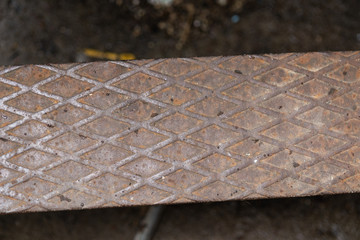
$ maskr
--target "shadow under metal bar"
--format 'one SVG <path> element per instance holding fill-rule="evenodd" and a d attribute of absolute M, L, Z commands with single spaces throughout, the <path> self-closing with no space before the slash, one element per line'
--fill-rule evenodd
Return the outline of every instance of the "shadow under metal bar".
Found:
<path fill-rule="evenodd" d="M 151 240 L 157 228 L 162 214 L 165 207 L 162 205 L 158 205 L 156 206 L 151 206 L 148 210 L 144 219 L 142 220 L 140 228 L 142 228 L 137 233 L 134 238 L 134 240 Z"/>

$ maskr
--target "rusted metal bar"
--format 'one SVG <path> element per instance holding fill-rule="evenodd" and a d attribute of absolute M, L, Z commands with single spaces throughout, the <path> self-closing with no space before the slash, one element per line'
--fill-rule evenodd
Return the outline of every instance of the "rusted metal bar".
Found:
<path fill-rule="evenodd" d="M 359 145 L 360 127 L 360 52 L 335 52 L 331 53 L 318 53 L 152 60 L 120 62 L 101 62 L 80 64 L 40 65 L 1 67 L 0 75 L 0 212 L 44 211 L 130 205 L 140 205 L 299 196 L 355 192 L 360 191 L 360 149 Z"/>

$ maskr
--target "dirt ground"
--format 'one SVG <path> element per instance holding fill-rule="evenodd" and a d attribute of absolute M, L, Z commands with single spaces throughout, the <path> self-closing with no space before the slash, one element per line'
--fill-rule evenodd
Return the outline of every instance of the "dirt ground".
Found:
<path fill-rule="evenodd" d="M 248 53 L 276 53 L 294 51 L 313 51 L 354 50 L 360 48 L 360 0 L 330 0 L 326 1 L 310 0 L 203 0 L 194 1 L 176 0 L 169 6 L 155 6 L 144 0 L 123 0 L 101 1 L 91 0 L 63 1 L 48 0 L 48 1 L 5 0 L 0 2 L 0 65 L 7 65 L 33 63 L 60 63 L 78 61 L 85 47 L 118 53 L 131 52 L 138 58 L 183 57 L 221 55 L 232 55 Z M 154 239 L 356 239 L 360 239 L 360 196 L 356 194 L 346 195 L 303 198 L 242 201 L 207 204 L 191 204 L 166 207 Z M 132 239 L 138 229 L 147 207 L 139 208 L 119 208 L 64 212 L 15 214 L 0 216 L 0 239 L 84 239 L 88 240 L 107 239 Z"/>
<path fill-rule="evenodd" d="M 139 58 L 180 57 L 220 55 L 231 55 L 249 53 L 274 53 L 294 51 L 321 51 L 358 49 L 360 45 L 360 2 L 356 0 L 329 0 L 325 1 L 311 0 L 220 0 L 176 1 L 169 7 L 154 7 L 145 0 L 124 0 L 102 1 L 90 0 L 64 1 L 52 0 L 47 1 L 5 0 L 0 2 L 0 64 L 55 63 L 76 61 L 77 54 L 84 48 L 91 48 L 119 53 L 130 52 Z M 228 2 L 223 6 L 216 2 Z"/>

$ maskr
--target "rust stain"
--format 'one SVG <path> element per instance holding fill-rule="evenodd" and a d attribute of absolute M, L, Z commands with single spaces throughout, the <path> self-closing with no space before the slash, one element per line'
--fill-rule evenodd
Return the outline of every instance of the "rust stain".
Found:
<path fill-rule="evenodd" d="M 153 61 L 105 62 L 78 64 L 37 66 L 33 65 L 0 69 L 0 156 L 8 165 L 0 167 L 0 184 L 8 187 L 0 195 L 0 213 L 95 208 L 114 206 L 211 201 L 315 195 L 325 193 L 359 192 L 360 166 L 359 156 L 360 120 L 358 110 L 360 106 L 360 82 L 359 52 L 347 53 L 316 53 L 183 59 L 170 59 Z M 36 172 L 32 177 L 25 177 L 25 173 Z M 65 76 L 63 69 L 69 70 Z"/>

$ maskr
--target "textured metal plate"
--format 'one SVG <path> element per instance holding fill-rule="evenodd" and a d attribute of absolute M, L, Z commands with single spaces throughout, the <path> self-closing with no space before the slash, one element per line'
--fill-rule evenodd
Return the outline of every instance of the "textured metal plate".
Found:
<path fill-rule="evenodd" d="M 338 52 L 334 53 L 316 53 L 154 60 L 53 65 L 37 65 L 0 68 L 0 212 L 41 211 L 132 205 L 230 200 L 356 192 L 360 190 L 360 55 L 356 52 Z"/>

